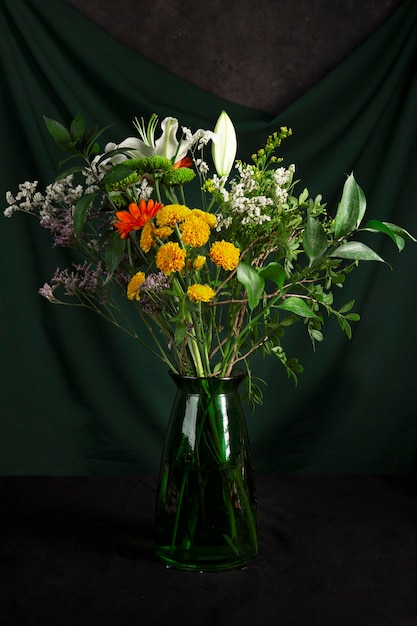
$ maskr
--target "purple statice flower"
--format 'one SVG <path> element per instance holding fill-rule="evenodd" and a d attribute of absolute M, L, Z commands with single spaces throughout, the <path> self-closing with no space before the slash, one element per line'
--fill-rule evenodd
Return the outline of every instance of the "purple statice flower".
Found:
<path fill-rule="evenodd" d="M 53 302 L 58 302 L 55 296 L 54 295 L 54 291 L 56 287 L 57 286 L 52 286 L 47 283 L 45 283 L 38 291 L 38 293 L 47 299 L 48 301 Z"/>
<path fill-rule="evenodd" d="M 131 278 L 131 276 L 129 272 L 118 267 L 114 271 L 112 276 L 112 280 L 118 285 L 123 288 L 126 289 L 127 286 Z"/>
<path fill-rule="evenodd" d="M 55 209 L 54 211 L 44 212 L 40 224 L 51 232 L 53 243 L 53 247 L 69 247 L 75 244 L 75 233 L 73 223 L 72 212 L 64 209 L 60 210 Z"/>
<path fill-rule="evenodd" d="M 141 285 L 141 292 L 148 292 L 150 295 L 160 293 L 165 290 L 169 288 L 171 283 L 171 279 L 162 272 L 158 272 L 156 273 L 152 273 L 147 276 L 145 280 Z"/>
<path fill-rule="evenodd" d="M 73 270 L 66 268 L 63 270 L 57 269 L 51 281 L 51 285 L 45 285 L 39 292 L 50 300 L 53 295 L 54 290 L 59 286 L 64 287 L 66 296 L 80 295 L 93 296 L 100 295 L 104 301 L 106 294 L 106 287 L 110 281 L 110 276 L 100 263 L 95 267 L 86 261 L 81 264 L 72 263 Z"/>
<path fill-rule="evenodd" d="M 140 304 L 143 312 L 150 316 L 157 315 L 163 310 L 163 303 L 157 295 L 160 294 L 167 289 L 168 289 L 171 283 L 171 279 L 161 272 L 149 274 L 145 280 L 141 285 L 140 289 L 141 293 Z"/>
<path fill-rule="evenodd" d="M 151 316 L 155 316 L 161 313 L 163 309 L 163 304 L 152 301 L 147 295 L 143 295 L 145 296 L 141 296 L 140 303 L 141 308 L 143 312 L 147 315 Z"/>

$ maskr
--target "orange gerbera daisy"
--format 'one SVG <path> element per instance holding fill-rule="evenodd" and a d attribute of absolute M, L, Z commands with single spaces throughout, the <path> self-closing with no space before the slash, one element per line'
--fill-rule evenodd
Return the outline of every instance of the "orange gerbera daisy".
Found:
<path fill-rule="evenodd" d="M 126 238 L 131 231 L 141 229 L 147 222 L 153 218 L 158 211 L 163 206 L 162 204 L 151 199 L 147 201 L 141 199 L 139 205 L 135 203 L 129 204 L 128 210 L 116 212 L 116 215 L 119 221 L 114 222 L 114 226 L 118 231 L 122 239 Z"/>

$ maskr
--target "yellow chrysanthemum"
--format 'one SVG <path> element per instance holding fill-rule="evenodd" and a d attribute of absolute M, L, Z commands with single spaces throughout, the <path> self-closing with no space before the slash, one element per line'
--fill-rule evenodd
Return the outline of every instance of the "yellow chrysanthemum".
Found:
<path fill-rule="evenodd" d="M 180 228 L 182 240 L 185 245 L 189 245 L 193 247 L 199 247 L 204 245 L 208 241 L 210 234 L 210 228 L 205 220 L 198 216 L 192 214 L 188 217 L 180 224 Z"/>
<path fill-rule="evenodd" d="M 239 261 L 240 251 L 233 243 L 222 240 L 223 241 L 214 242 L 211 247 L 210 252 L 210 259 L 217 265 L 226 270 L 233 271 L 237 266 Z"/>
<path fill-rule="evenodd" d="M 195 270 L 199 270 L 203 267 L 206 262 L 206 257 L 202 255 L 199 255 L 193 258 L 188 258 L 186 262 L 186 269 L 189 271 Z"/>
<path fill-rule="evenodd" d="M 169 226 L 174 227 L 176 223 L 182 222 L 184 220 L 191 214 L 191 209 L 190 209 L 184 205 L 174 204 L 163 206 L 158 212 L 156 216 L 157 225 L 162 227 L 163 226 Z"/>
<path fill-rule="evenodd" d="M 127 296 L 129 300 L 139 300 L 140 298 L 139 289 L 141 284 L 145 281 L 145 273 L 140 271 L 131 278 L 128 284 L 127 291 Z"/>
<path fill-rule="evenodd" d="M 208 224 L 210 228 L 215 228 L 217 225 L 217 220 L 215 215 L 211 213 L 203 211 L 204 210 L 198 209 L 193 209 L 192 211 L 192 215 L 200 217 Z"/>
<path fill-rule="evenodd" d="M 152 222 L 147 222 L 143 228 L 140 238 L 140 246 L 143 252 L 148 252 L 156 243 L 156 239 L 165 239 L 173 234 L 173 229 L 168 226 L 163 226 L 160 228 L 156 228 Z"/>
<path fill-rule="evenodd" d="M 151 247 L 156 245 L 156 239 L 163 239 L 169 237 L 173 233 L 173 229 L 167 226 L 156 228 L 152 222 L 147 222 L 144 226 L 142 230 L 140 241 L 140 246 L 144 253 L 148 253 Z"/>
<path fill-rule="evenodd" d="M 152 222 L 148 221 L 144 226 L 141 233 L 140 242 L 140 246 L 143 252 L 147 253 L 155 243 L 154 238 L 154 234 L 155 228 Z"/>
<path fill-rule="evenodd" d="M 197 270 L 197 271 L 201 269 L 204 265 L 206 262 L 206 257 L 202 255 L 199 255 L 194 259 L 193 264 L 193 269 Z"/>
<path fill-rule="evenodd" d="M 156 266 L 167 276 L 174 272 L 183 270 L 185 264 L 185 258 L 186 254 L 185 250 L 180 247 L 178 243 L 174 242 L 168 242 L 159 248 L 155 258 Z"/>
<path fill-rule="evenodd" d="M 155 238 L 160 239 L 165 239 L 169 237 L 173 232 L 173 228 L 172 228 L 168 226 L 163 226 L 161 227 L 155 228 L 154 234 Z"/>
<path fill-rule="evenodd" d="M 187 294 L 192 302 L 210 302 L 215 295 L 215 291 L 210 287 L 208 285 L 204 285 L 196 283 L 196 284 L 190 286 L 187 290 Z"/>

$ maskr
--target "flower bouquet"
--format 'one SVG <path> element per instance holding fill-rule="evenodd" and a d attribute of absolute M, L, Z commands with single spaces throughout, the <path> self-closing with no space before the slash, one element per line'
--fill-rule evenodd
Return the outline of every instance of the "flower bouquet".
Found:
<path fill-rule="evenodd" d="M 287 355 L 282 340 L 293 325 L 299 322 L 313 344 L 323 340 L 322 327 L 328 317 L 336 318 L 342 330 L 351 337 L 351 323 L 359 319 L 352 300 L 336 308 L 333 295 L 360 261 L 384 261 L 380 256 L 357 236 L 363 231 L 388 235 L 401 252 L 407 240 L 417 240 L 400 226 L 374 219 L 365 222 L 366 199 L 353 174 L 347 176 L 336 211 L 329 215 L 321 196 L 311 197 L 307 189 L 296 192 L 295 164 L 284 167 L 276 152 L 291 130 L 284 127 L 270 135 L 248 163 L 236 160 L 237 138 L 232 121 L 223 110 L 213 131 L 179 128 L 178 120 L 169 116 L 160 123 L 154 114 L 149 121 L 135 119 L 136 135 L 117 143 L 108 143 L 102 152 L 97 141 L 107 129 L 87 129 L 81 114 L 76 115 L 68 128 L 53 119 L 44 118 L 50 134 L 73 162 L 41 193 L 36 182 L 22 183 L 16 196 L 8 191 L 6 217 L 19 210 L 38 217 L 41 226 L 51 231 L 53 246 L 70 246 L 83 256 L 70 267 L 58 270 L 39 292 L 54 304 L 73 304 L 91 309 L 123 330 L 164 362 L 179 386 L 179 398 L 170 430 L 175 447 L 167 445 L 162 462 L 157 511 L 163 511 L 164 558 L 168 563 L 191 567 L 186 555 L 203 542 L 206 560 L 192 555 L 193 567 L 204 569 L 211 557 L 213 569 L 240 564 L 256 553 L 255 498 L 249 487 L 252 483 L 249 454 L 240 452 L 246 440 L 245 426 L 238 426 L 236 446 L 228 441 L 234 418 L 219 418 L 230 392 L 224 386 L 243 370 L 246 382 L 245 396 L 251 409 L 262 400 L 262 390 L 251 370 L 251 357 L 257 353 L 274 357 L 296 383 L 302 367 L 296 358 Z M 218 483 L 225 522 L 208 521 L 209 507 L 206 501 L 215 467 L 225 471 Z M 221 542 L 231 552 L 218 567 L 213 556 Z M 215 540 L 207 536 L 209 526 L 222 527 Z M 186 191 L 198 191 L 199 201 L 187 202 Z M 245 541 L 239 539 L 241 521 L 245 529 Z M 182 553 L 179 561 L 173 556 L 179 544 Z M 184 416 L 178 418 L 178 402 Z M 197 390 L 188 386 L 197 380 Z"/>

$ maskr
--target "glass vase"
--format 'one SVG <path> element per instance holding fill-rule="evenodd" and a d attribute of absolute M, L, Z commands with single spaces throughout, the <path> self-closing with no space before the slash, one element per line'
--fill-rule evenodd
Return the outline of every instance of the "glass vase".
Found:
<path fill-rule="evenodd" d="M 246 426 L 238 389 L 245 375 L 223 378 L 196 378 L 170 374 L 178 388 L 172 410 L 162 457 L 157 493 L 155 528 L 155 551 L 158 558 L 167 565 L 179 569 L 205 571 L 218 571 L 242 566 L 257 554 L 256 500 L 255 481 Z"/>

